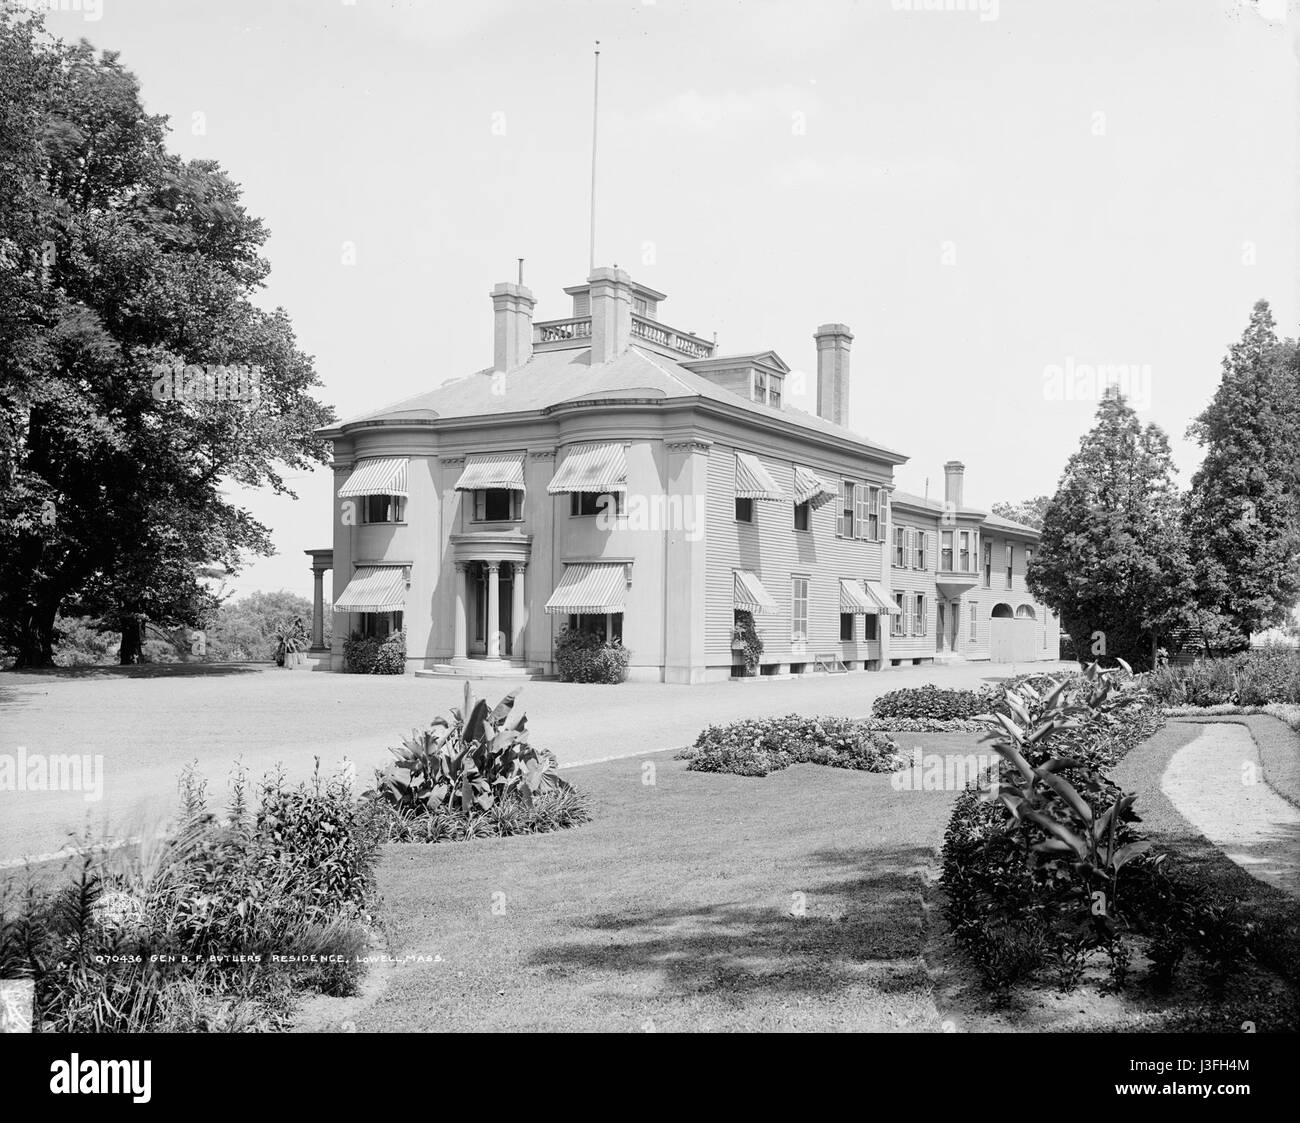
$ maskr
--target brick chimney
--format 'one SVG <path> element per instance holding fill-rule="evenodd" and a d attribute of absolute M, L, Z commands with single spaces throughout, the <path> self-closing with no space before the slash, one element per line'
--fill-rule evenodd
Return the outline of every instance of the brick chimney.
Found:
<path fill-rule="evenodd" d="M 960 509 L 962 505 L 963 491 L 964 463 L 953 460 L 944 464 L 945 482 L 945 503 L 953 509 Z"/>
<path fill-rule="evenodd" d="M 846 324 L 832 323 L 819 326 L 814 334 L 817 351 L 817 380 L 816 411 L 819 417 L 840 425 L 848 425 L 850 378 L 850 348 L 853 335 Z"/>
<path fill-rule="evenodd" d="M 632 314 L 633 302 L 630 276 L 625 270 L 603 267 L 594 270 L 588 279 L 590 288 L 591 344 L 591 364 L 608 362 L 627 350 L 631 340 Z"/>
<path fill-rule="evenodd" d="M 508 372 L 523 366 L 531 359 L 533 339 L 532 318 L 535 300 L 530 290 L 521 284 L 501 283 L 496 285 L 490 294 L 494 310 L 494 370 Z"/>

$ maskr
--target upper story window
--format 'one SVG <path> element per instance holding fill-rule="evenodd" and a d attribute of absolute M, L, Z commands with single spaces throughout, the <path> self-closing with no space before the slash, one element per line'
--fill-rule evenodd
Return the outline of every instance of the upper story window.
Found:
<path fill-rule="evenodd" d="M 893 532 L 894 536 L 893 553 L 893 565 L 903 568 L 906 564 L 906 527 L 895 527 Z"/>
<path fill-rule="evenodd" d="M 650 306 L 648 301 L 642 297 L 636 297 L 634 300 L 634 314 L 644 317 L 650 316 Z"/>
<path fill-rule="evenodd" d="M 522 518 L 522 510 L 523 492 L 503 489 L 487 489 L 474 492 L 473 522 L 484 522 L 516 521 Z"/>
<path fill-rule="evenodd" d="M 967 573 L 971 571 L 971 535 L 969 531 L 962 531 L 958 533 L 960 546 L 959 557 L 960 569 L 962 573 Z"/>
<path fill-rule="evenodd" d="M 985 542 L 983 548 L 983 586 L 991 589 L 992 559 L 993 547 L 991 542 Z"/>
<path fill-rule="evenodd" d="M 881 511 L 882 488 L 856 483 L 850 480 L 843 480 L 841 509 L 837 522 L 837 535 L 841 537 L 864 539 L 870 541 L 883 541 Z"/>
<path fill-rule="evenodd" d="M 736 521 L 750 523 L 754 522 L 754 500 L 750 498 L 741 498 L 739 497 L 735 499 L 735 517 Z"/>
<path fill-rule="evenodd" d="M 915 530 L 911 532 L 914 537 L 914 567 L 920 570 L 927 569 L 926 547 L 927 535 L 924 530 Z"/>
<path fill-rule="evenodd" d="M 794 514 L 794 529 L 797 531 L 809 531 L 811 522 L 811 507 L 809 502 L 796 503 L 793 508 Z"/>
<path fill-rule="evenodd" d="M 404 521 L 405 497 L 386 495 L 366 495 L 361 498 L 361 521 L 366 524 L 377 523 L 400 523 Z"/>
<path fill-rule="evenodd" d="M 1032 548 L 1026 547 L 1025 552 L 1025 571 L 1027 576 L 1033 560 L 1033 552 Z"/>
<path fill-rule="evenodd" d="M 623 492 L 606 493 L 584 492 L 571 492 L 570 497 L 570 516 L 596 516 L 606 513 L 612 502 L 614 515 L 623 515 L 625 511 Z"/>
<path fill-rule="evenodd" d="M 941 571 L 946 572 L 952 572 L 953 568 L 953 532 L 949 530 L 942 532 L 941 560 L 940 567 Z"/>
<path fill-rule="evenodd" d="M 752 372 L 751 391 L 751 400 L 769 405 L 775 408 L 780 408 L 782 398 L 783 378 L 776 374 L 772 374 L 755 368 Z"/>
<path fill-rule="evenodd" d="M 1005 575 L 1006 589 L 1011 590 L 1013 586 L 1014 552 L 1014 547 L 1012 543 L 1007 543 L 1005 549 Z"/>

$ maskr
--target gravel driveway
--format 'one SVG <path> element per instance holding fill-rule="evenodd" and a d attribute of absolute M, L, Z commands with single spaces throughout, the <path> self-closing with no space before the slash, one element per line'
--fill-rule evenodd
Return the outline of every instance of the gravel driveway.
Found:
<path fill-rule="evenodd" d="M 219 802 L 230 770 L 240 758 L 256 776 L 280 763 L 292 779 L 310 774 L 315 756 L 330 770 L 349 757 L 363 778 L 388 758 L 385 747 L 460 701 L 463 680 L 333 674 L 255 665 L 160 666 L 137 668 L 91 668 L 0 675 L 0 754 L 83 754 L 103 757 L 103 798 L 87 802 L 83 792 L 0 791 L 0 860 L 54 852 L 88 829 L 95 838 L 128 836 L 168 815 L 174 804 L 177 776 L 185 763 L 197 760 Z M 1059 669 L 1062 664 L 1002 665 L 975 663 L 936 667 L 906 667 L 883 672 L 691 686 L 629 683 L 616 687 L 537 682 L 525 683 L 522 699 L 536 743 L 553 749 L 564 766 L 686 746 L 707 723 L 790 712 L 867 715 L 874 697 L 889 690 L 928 683 L 965 688 L 1027 669 Z M 475 690 L 494 701 L 509 685 L 476 681 Z"/>

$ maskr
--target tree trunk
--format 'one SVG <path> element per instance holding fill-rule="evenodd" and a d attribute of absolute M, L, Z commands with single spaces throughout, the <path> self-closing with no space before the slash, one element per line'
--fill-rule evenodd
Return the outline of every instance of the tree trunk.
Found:
<path fill-rule="evenodd" d="M 15 669 L 53 666 L 54 622 L 58 606 L 44 605 L 29 610 L 23 618 L 18 639 Z"/>
<path fill-rule="evenodd" d="M 132 665 L 140 662 L 143 654 L 144 622 L 142 617 L 130 617 L 123 623 L 119 659 L 119 665 Z"/>

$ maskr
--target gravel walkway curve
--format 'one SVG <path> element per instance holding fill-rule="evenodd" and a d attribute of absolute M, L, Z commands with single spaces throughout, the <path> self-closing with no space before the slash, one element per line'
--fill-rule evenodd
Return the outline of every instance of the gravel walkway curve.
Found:
<path fill-rule="evenodd" d="M 1294 896 L 1300 897 L 1300 812 L 1265 783 L 1258 747 L 1248 728 L 1240 724 L 1210 723 L 1170 760 L 1160 780 L 1162 790 L 1182 816 L 1246 872 Z"/>

